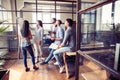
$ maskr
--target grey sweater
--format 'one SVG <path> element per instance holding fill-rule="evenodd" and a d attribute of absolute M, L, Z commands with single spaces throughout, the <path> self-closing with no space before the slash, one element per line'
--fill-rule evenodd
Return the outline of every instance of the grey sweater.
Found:
<path fill-rule="evenodd" d="M 71 48 L 71 50 L 75 50 L 75 33 L 71 27 L 68 27 L 65 32 L 65 34 L 62 44 L 64 44 L 66 46 Z"/>

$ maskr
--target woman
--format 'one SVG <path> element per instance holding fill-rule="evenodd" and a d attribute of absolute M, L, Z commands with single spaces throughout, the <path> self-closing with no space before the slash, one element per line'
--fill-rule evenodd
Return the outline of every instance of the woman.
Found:
<path fill-rule="evenodd" d="M 38 20 L 37 23 L 37 25 L 35 29 L 35 41 L 37 49 L 37 62 L 39 62 L 39 57 L 42 57 L 43 53 L 42 51 L 43 39 L 44 30 L 43 29 L 43 24 L 41 20 Z"/>
<path fill-rule="evenodd" d="M 20 36 L 21 42 L 21 46 L 23 57 L 23 58 L 25 69 L 26 72 L 30 71 L 30 69 L 27 64 L 27 51 L 28 51 L 31 57 L 32 62 L 33 66 L 34 71 L 35 70 L 36 70 L 40 69 L 35 65 L 35 60 L 33 51 L 32 46 L 30 41 L 32 38 L 32 37 L 29 27 L 29 22 L 26 20 L 23 21 L 23 26 L 21 28 L 20 32 L 21 32 Z"/>
<path fill-rule="evenodd" d="M 66 29 L 64 38 L 62 43 L 59 45 L 57 50 L 55 51 L 53 52 L 55 53 L 53 53 L 56 60 L 57 61 L 60 68 L 60 71 L 58 72 L 62 73 L 64 69 L 64 64 L 62 59 L 60 56 L 61 54 L 61 57 L 64 52 L 70 52 L 75 50 L 75 32 L 73 30 L 75 29 L 72 29 L 73 22 L 72 19 L 68 19 L 70 18 L 66 19 L 65 24 Z"/>

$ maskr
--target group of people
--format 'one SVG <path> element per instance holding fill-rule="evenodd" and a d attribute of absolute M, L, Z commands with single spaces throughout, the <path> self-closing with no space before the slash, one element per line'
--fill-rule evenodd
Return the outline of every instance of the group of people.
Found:
<path fill-rule="evenodd" d="M 53 17 L 53 22 L 52 31 L 49 32 L 50 36 L 51 34 L 51 39 L 50 37 L 52 43 L 50 44 L 53 45 L 53 44 L 58 46 L 55 48 L 50 48 L 49 46 L 49 54 L 47 58 L 43 60 L 40 64 L 41 65 L 47 64 L 53 57 L 56 59 L 56 63 L 57 62 L 60 69 L 60 71 L 58 72 L 62 73 L 64 69 L 64 64 L 63 60 L 62 55 L 64 52 L 68 52 L 75 51 L 75 33 L 73 27 L 72 29 L 73 25 L 73 20 L 69 18 L 67 18 L 64 24 L 65 28 L 65 32 L 61 25 L 62 23 L 62 21 L 61 20 L 57 20 L 54 18 Z M 33 68 L 34 70 L 38 70 L 39 69 L 35 64 L 35 60 L 34 53 L 32 47 L 32 43 L 31 45 L 30 39 L 32 39 L 31 31 L 30 31 L 29 27 L 29 23 L 26 19 L 25 21 L 24 19 L 23 24 L 20 30 L 21 47 L 22 51 L 24 64 L 26 72 L 27 72 L 31 69 L 27 66 L 27 50 L 30 53 L 32 62 L 33 64 Z M 39 56 L 40 56 L 45 52 L 42 52 L 43 38 L 43 36 L 44 32 L 42 22 L 43 21 L 39 20 L 38 19 L 37 24 L 35 31 L 35 42 L 38 48 L 38 50 L 40 54 L 37 55 L 37 61 L 39 61 Z"/>

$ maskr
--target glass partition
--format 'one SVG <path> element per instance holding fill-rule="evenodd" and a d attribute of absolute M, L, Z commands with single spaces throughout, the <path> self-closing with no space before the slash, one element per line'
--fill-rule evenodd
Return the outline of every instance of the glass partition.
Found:
<path fill-rule="evenodd" d="M 119 0 L 114 2 L 113 2 L 98 8 L 94 10 L 88 11 L 82 14 L 81 15 L 81 38 L 82 36 L 81 45 L 81 50 L 89 51 L 90 50 L 104 50 L 108 49 L 108 51 L 108 52 L 104 53 L 100 53 L 100 54 L 97 53 L 93 54 L 89 54 L 90 56 L 95 58 L 97 60 L 101 62 L 105 65 L 113 69 L 118 72 L 120 72 L 120 56 L 119 58 L 120 54 L 120 15 L 119 17 L 120 9 L 119 11 L 120 7 L 120 2 Z M 109 50 L 111 50 L 111 52 L 109 52 Z"/>
<path fill-rule="evenodd" d="M 5 48 L 8 52 L 11 51 L 17 51 L 19 47 L 17 35 L 20 28 L 23 20 L 27 19 L 30 23 L 30 27 L 32 31 L 33 36 L 34 34 L 34 29 L 36 26 L 36 21 L 38 20 L 42 20 L 43 24 L 43 26 L 45 33 L 43 34 L 48 34 L 48 32 L 50 29 L 51 24 L 51 20 L 52 18 L 61 19 L 63 23 L 62 25 L 64 29 L 64 22 L 66 18 L 71 18 L 75 20 L 76 18 L 75 11 L 76 13 L 76 3 L 74 2 L 69 2 L 55 1 L 33 0 L 0 0 L 0 20 L 7 20 L 7 22 L 3 22 L 5 23 L 0 26 L 8 26 L 9 24 L 9 28 L 5 31 L 4 35 L 5 35 L 4 40 L 2 38 L 4 37 L 1 34 L 0 37 L 0 43 L 5 43 L 5 46 L 2 46 L 1 44 L 0 48 Z M 14 54 L 7 54 L 11 56 L 10 59 L 21 58 L 21 55 L 16 53 Z M 64 16 L 67 15 L 69 16 Z M 19 24 L 20 22 L 21 24 Z M 8 38 L 5 38 L 6 37 Z"/>
<path fill-rule="evenodd" d="M 9 56 L 7 56 L 9 52 L 9 51 L 13 51 L 17 50 L 17 41 L 16 36 L 17 38 L 16 33 L 16 28 L 15 30 L 16 26 L 15 28 L 16 24 L 16 19 L 14 18 L 15 14 L 15 12 L 12 8 L 11 3 L 10 5 L 10 0 L 4 1 L 6 0 L 0 0 L 0 22 L 4 21 L 2 22 L 4 23 L 0 24 L 0 29 L 7 27 L 5 31 L 2 33 L 0 31 L 0 59 L 3 58 L 3 60 L 1 60 L 5 62 L 4 59 L 5 58 L 9 58 Z M 1 64 L 2 62 L 0 62 L 0 66 Z"/>
<path fill-rule="evenodd" d="M 95 37 L 94 35 L 95 31 L 95 27 L 97 27 L 95 25 L 96 15 L 95 11 L 89 11 L 91 12 L 87 12 L 81 15 L 82 20 L 81 18 L 82 24 L 81 25 L 82 39 L 82 43 L 80 44 L 88 44 L 94 41 Z"/>

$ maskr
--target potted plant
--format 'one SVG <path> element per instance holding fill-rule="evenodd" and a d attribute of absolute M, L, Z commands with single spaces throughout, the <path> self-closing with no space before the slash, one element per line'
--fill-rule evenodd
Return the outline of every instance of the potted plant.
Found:
<path fill-rule="evenodd" d="M 0 22 L 0 35 L 2 35 L 3 34 L 5 30 L 9 28 L 9 24 L 8 26 L 5 26 L 1 25 L 5 22 L 7 22 L 7 20 L 2 21 L 1 19 Z M 7 52 L 0 50 L 0 66 L 4 64 L 4 62 L 5 62 L 2 58 L 5 54 Z M 1 41 L 0 39 L 1 43 L 3 40 Z"/>
<path fill-rule="evenodd" d="M 4 27 L 6 26 L 0 26 L 0 34 L 4 32 L 9 26 L 8 24 L 8 26 Z M 6 20 L 4 21 L 0 21 L 0 25 L 2 25 L 5 21 L 6 23 Z"/>
<path fill-rule="evenodd" d="M 10 71 L 1 67 L 0 68 L 0 80 L 9 80 L 9 73 Z M 6 26 L 1 26 L 5 21 L 6 23 L 6 20 L 2 21 L 0 21 L 0 36 L 7 28 L 8 30 L 9 26 L 9 25 L 5 27 Z M 0 66 L 4 64 L 4 60 L 2 60 L 2 56 L 4 55 L 4 52 L 0 50 Z"/>

